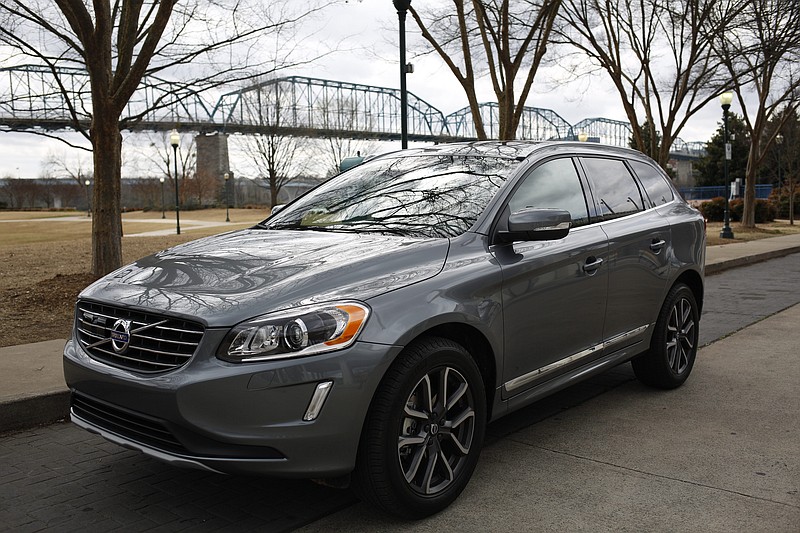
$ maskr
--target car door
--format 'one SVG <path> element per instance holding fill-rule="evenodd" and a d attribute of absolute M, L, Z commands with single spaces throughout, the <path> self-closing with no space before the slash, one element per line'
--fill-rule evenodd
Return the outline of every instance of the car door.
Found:
<path fill-rule="evenodd" d="M 571 212 L 573 228 L 565 239 L 495 245 L 492 250 L 502 270 L 502 299 L 504 311 L 504 335 L 503 398 L 509 398 L 598 355 L 604 326 L 607 286 L 607 269 L 604 262 L 607 254 L 607 238 L 599 226 L 589 224 L 589 213 L 582 183 L 572 158 L 558 158 L 544 162 L 525 175 L 510 197 L 504 216 L 526 207 L 560 208 Z"/>
<path fill-rule="evenodd" d="M 655 322 L 665 293 L 670 270 L 669 251 L 671 238 L 668 220 L 656 210 L 643 192 L 624 161 L 620 159 L 593 157 L 582 157 L 580 161 L 592 190 L 601 227 L 608 237 L 608 282 L 607 313 L 603 336 L 606 352 L 615 351 L 642 340 L 649 325 Z"/>

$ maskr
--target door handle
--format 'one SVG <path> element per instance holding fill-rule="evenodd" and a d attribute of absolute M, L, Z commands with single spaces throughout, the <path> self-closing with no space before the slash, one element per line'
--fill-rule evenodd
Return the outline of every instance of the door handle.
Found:
<path fill-rule="evenodd" d="M 583 271 L 589 275 L 595 274 L 602 264 L 604 259 L 592 257 L 588 257 L 583 267 Z"/>
<path fill-rule="evenodd" d="M 650 249 L 656 254 L 660 253 L 666 243 L 664 239 L 656 240 L 654 239 L 650 245 Z"/>

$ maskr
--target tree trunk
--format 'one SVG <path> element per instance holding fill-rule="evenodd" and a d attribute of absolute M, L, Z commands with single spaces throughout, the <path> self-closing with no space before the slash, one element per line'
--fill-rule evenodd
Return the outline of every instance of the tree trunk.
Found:
<path fill-rule="evenodd" d="M 120 181 L 121 177 L 121 153 L 122 139 L 117 118 L 102 117 L 102 111 L 95 107 L 91 132 L 91 140 L 93 148 L 94 176 L 92 236 L 92 274 L 98 278 L 122 266 L 121 236 L 122 234 Z"/>
<path fill-rule="evenodd" d="M 759 147 L 757 141 L 751 142 L 745 179 L 745 189 L 743 211 L 741 226 L 747 228 L 755 228 L 755 183 L 757 171 L 757 165 L 752 162 L 759 161 Z M 761 130 L 759 129 L 759 135 Z"/>
<path fill-rule="evenodd" d="M 277 184 L 277 176 L 271 168 L 269 171 L 270 199 L 271 208 L 278 204 L 277 203 L 278 194 L 279 192 Z"/>
<path fill-rule="evenodd" d="M 476 136 L 478 140 L 487 140 L 487 137 L 482 117 L 480 113 L 480 107 L 475 94 L 473 90 L 462 84 L 468 97 L 469 106 L 471 111 L 476 132 Z"/>
<path fill-rule="evenodd" d="M 516 133 L 518 125 L 515 121 L 516 115 L 514 111 L 514 107 L 513 100 L 505 100 L 500 103 L 499 110 L 499 118 L 500 130 L 498 140 L 512 140 L 516 139 Z"/>

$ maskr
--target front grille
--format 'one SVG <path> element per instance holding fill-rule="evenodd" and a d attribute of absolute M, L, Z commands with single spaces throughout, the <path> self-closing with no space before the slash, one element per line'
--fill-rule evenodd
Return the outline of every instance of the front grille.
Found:
<path fill-rule="evenodd" d="M 79 301 L 77 305 L 76 324 L 77 338 L 84 350 L 94 359 L 129 370 L 146 373 L 163 372 L 177 368 L 185 364 L 195 352 L 203 336 L 204 328 L 196 323 L 176 318 L 85 301 Z"/>
<path fill-rule="evenodd" d="M 163 450 L 185 454 L 186 449 L 165 425 L 158 420 L 110 405 L 79 394 L 73 393 L 71 397 L 71 408 L 73 413 L 82 419 L 96 426 L 139 443 Z"/>

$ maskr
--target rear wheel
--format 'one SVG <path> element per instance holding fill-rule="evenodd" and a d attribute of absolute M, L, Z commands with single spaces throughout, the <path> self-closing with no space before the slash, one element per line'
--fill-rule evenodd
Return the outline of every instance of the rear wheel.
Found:
<path fill-rule="evenodd" d="M 634 372 L 640 381 L 650 386 L 667 389 L 676 388 L 685 382 L 691 372 L 697 353 L 699 333 L 699 311 L 693 292 L 686 284 L 678 283 L 670 290 L 658 317 L 652 339 L 650 350 L 632 361 Z"/>
<path fill-rule="evenodd" d="M 422 339 L 407 348 L 387 373 L 374 400 L 366 422 L 354 478 L 354 485 L 359 496 L 388 512 L 407 518 L 421 518 L 438 512 L 454 501 L 468 483 L 478 459 L 483 439 L 487 411 L 482 377 L 472 357 L 461 345 L 447 339 L 431 337 Z"/>

